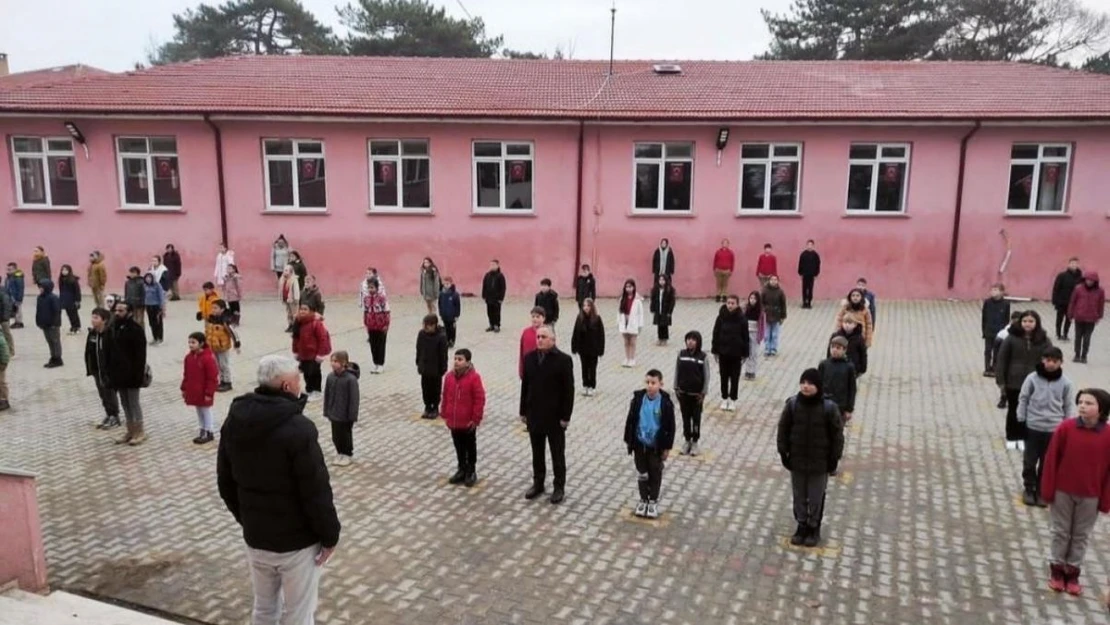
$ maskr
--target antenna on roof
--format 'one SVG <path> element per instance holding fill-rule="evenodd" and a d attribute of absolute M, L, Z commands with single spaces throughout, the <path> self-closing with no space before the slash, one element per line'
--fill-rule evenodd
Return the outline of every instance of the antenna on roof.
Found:
<path fill-rule="evenodd" d="M 615 41 L 615 27 L 616 5 L 616 0 L 613 0 L 611 10 L 611 22 L 610 45 L 610 56 L 608 70 L 608 75 L 613 76 Z"/>

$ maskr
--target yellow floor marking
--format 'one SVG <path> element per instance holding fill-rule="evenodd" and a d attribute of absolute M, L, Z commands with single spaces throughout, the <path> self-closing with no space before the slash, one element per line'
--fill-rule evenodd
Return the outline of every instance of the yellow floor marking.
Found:
<path fill-rule="evenodd" d="M 838 558 L 842 550 L 841 544 L 831 541 L 826 541 L 823 546 L 812 548 L 801 546 L 795 546 L 790 543 L 790 537 L 780 537 L 779 542 L 779 546 L 789 551 L 804 554 L 810 554 L 825 558 Z"/>
<path fill-rule="evenodd" d="M 634 516 L 635 505 L 627 506 L 621 508 L 618 513 L 618 519 L 624 521 L 647 527 L 662 529 L 670 525 L 671 521 L 671 515 L 665 509 L 661 510 L 660 518 L 654 519 L 648 519 Z"/>

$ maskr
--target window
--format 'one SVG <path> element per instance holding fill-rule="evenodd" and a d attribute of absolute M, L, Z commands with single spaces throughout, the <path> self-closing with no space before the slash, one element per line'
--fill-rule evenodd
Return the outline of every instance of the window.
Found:
<path fill-rule="evenodd" d="M 175 138 L 118 137 L 117 142 L 117 153 L 124 207 L 181 207 L 181 195 L 178 158 Z"/>
<path fill-rule="evenodd" d="M 853 144 L 850 148 L 850 158 L 847 207 L 848 212 L 898 213 L 905 211 L 905 195 L 910 149 L 908 144 Z"/>
<path fill-rule="evenodd" d="M 316 140 L 267 139 L 263 141 L 264 151 L 267 209 L 273 210 L 288 209 L 325 209 L 327 205 L 324 142 Z"/>
<path fill-rule="evenodd" d="M 61 207 L 78 205 L 78 196 L 72 139 L 66 138 L 12 137 L 12 143 L 18 205 L 22 207 Z"/>
<path fill-rule="evenodd" d="M 1007 210 L 1017 212 L 1052 212 L 1063 213 L 1064 207 L 1066 186 L 1070 160 L 1070 144 L 1016 144 L 1012 146 L 1008 193 Z"/>
<path fill-rule="evenodd" d="M 801 144 L 762 144 L 744 144 L 741 148 L 741 199 L 740 208 L 742 212 L 768 211 L 773 212 L 795 212 L 799 210 L 798 196 L 801 156 Z"/>
<path fill-rule="evenodd" d="M 527 211 L 533 209 L 533 144 L 523 142 L 487 142 L 482 141 L 473 143 L 473 157 L 475 182 L 474 191 L 474 212 L 509 211 Z"/>
<path fill-rule="evenodd" d="M 370 153 L 372 189 L 371 205 L 372 209 L 430 209 L 430 168 L 429 145 L 427 140 L 371 140 L 370 145 Z"/>
<path fill-rule="evenodd" d="M 694 144 L 687 143 L 637 143 L 634 147 L 635 176 L 634 211 L 690 212 L 692 199 L 692 175 Z"/>

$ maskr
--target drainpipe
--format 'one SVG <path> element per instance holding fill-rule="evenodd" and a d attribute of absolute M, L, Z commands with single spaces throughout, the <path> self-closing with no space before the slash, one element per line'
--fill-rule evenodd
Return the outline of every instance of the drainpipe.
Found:
<path fill-rule="evenodd" d="M 229 239 L 227 213 L 223 159 L 222 138 L 221 129 L 210 118 L 209 114 L 204 114 L 203 119 L 212 129 L 214 133 L 215 143 L 215 150 L 220 214 L 221 236 L 221 241 L 231 249 L 231 245 Z"/>
<path fill-rule="evenodd" d="M 949 260 L 947 287 L 950 290 L 954 288 L 957 258 L 959 245 L 959 238 L 962 214 L 963 194 L 965 176 L 967 148 L 969 141 L 981 128 L 981 121 L 976 121 L 974 126 L 961 140 L 960 147 L 958 176 L 954 217 Z"/>
<path fill-rule="evenodd" d="M 574 267 L 572 273 L 572 286 L 575 285 L 575 280 L 581 260 L 583 211 L 584 201 L 584 141 L 585 123 L 583 119 L 579 124 L 577 164 L 577 195 L 575 241 Z"/>

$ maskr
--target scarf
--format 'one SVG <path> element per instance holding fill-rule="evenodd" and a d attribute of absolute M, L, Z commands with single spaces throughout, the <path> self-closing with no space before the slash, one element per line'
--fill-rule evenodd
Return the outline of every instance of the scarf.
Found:
<path fill-rule="evenodd" d="M 1063 368 L 1058 369 L 1054 372 L 1050 372 L 1045 369 L 1043 363 L 1038 363 L 1036 366 L 1036 371 L 1039 376 L 1049 381 L 1055 381 L 1060 379 L 1063 374 Z"/>

